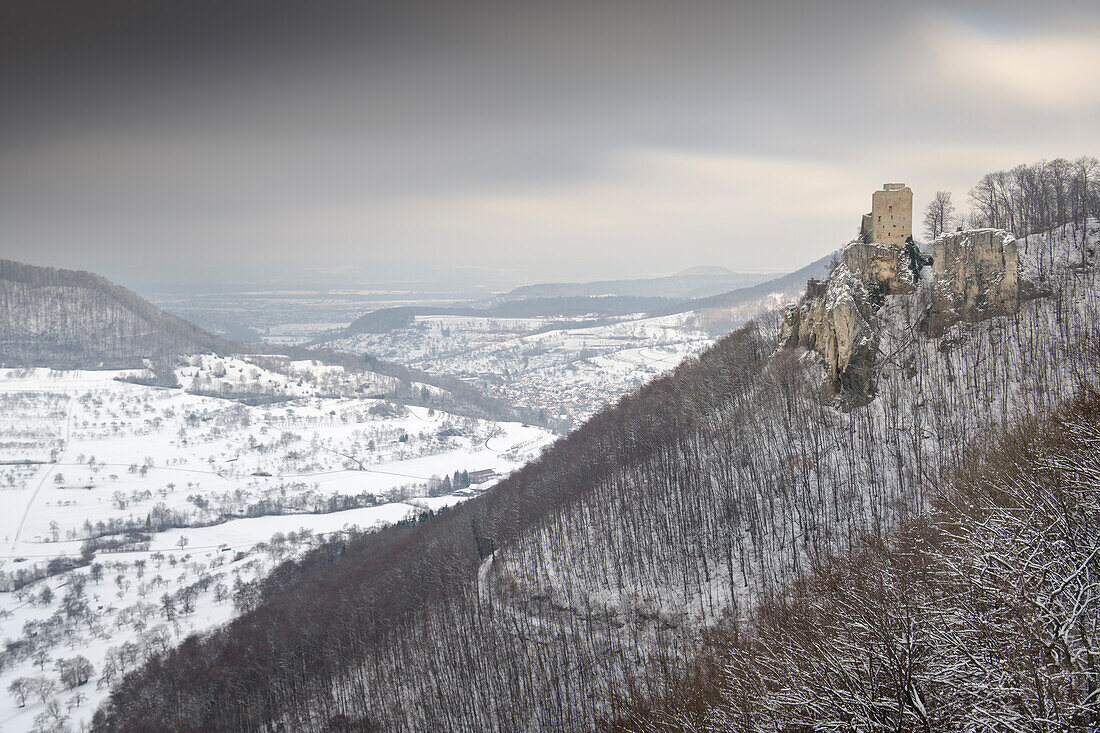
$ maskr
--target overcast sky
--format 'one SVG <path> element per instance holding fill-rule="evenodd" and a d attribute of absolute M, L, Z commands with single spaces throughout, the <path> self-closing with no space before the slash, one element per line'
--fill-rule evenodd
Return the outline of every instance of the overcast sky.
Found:
<path fill-rule="evenodd" d="M 365 282 L 421 270 L 520 283 L 663 274 L 706 263 L 743 271 L 790 271 L 851 239 L 873 191 L 885 181 L 907 181 L 922 208 L 936 189 L 950 190 L 958 203 L 982 173 L 1044 158 L 1100 155 L 1100 4 L 1095 2 L 602 2 L 320 2 L 3 0 L 0 28 L 0 256 L 41 264 L 91 269 L 125 281 L 216 278 L 248 281 L 279 274 L 359 273 Z"/>

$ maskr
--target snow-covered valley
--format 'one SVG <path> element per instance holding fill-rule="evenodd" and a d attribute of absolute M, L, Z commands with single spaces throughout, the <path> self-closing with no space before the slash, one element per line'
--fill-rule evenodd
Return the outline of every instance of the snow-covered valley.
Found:
<path fill-rule="evenodd" d="M 374 355 L 430 372 L 454 375 L 514 404 L 544 411 L 547 415 L 578 424 L 603 407 L 714 343 L 714 337 L 695 312 L 659 317 L 634 316 L 592 323 L 587 319 L 518 318 L 510 319 L 464 316 L 418 316 L 412 326 L 383 333 L 363 333 L 334 340 L 324 345 L 338 350 Z"/>
<path fill-rule="evenodd" d="M 339 368 L 303 362 L 274 373 L 254 358 L 191 357 L 177 369 L 177 379 L 204 395 L 122 381 L 131 373 L 111 371 L 0 370 L 0 583 L 0 629 L 5 644 L 0 656 L 0 683 L 8 694 L 0 707 L 0 726 L 6 731 L 26 731 L 66 717 L 79 730 L 124 672 L 142 663 L 148 653 L 225 622 L 252 603 L 252 583 L 273 567 L 335 534 L 369 529 L 444 508 L 479 493 L 541 452 L 556 437 L 542 428 L 474 419 L 364 396 Z M 254 407 L 204 394 L 237 390 L 252 395 L 255 383 L 282 391 L 284 401 Z M 357 375 L 355 382 L 382 377 Z"/>

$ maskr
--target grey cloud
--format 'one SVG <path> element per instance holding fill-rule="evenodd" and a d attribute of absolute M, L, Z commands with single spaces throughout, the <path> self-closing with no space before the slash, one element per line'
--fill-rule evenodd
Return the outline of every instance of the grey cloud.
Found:
<path fill-rule="evenodd" d="M 1097 151 L 1100 111 L 1088 101 L 1068 106 L 1019 68 L 1007 77 L 977 63 L 967 50 L 1042 60 L 1057 52 L 1070 59 L 1089 54 L 1100 11 L 1069 4 L 973 3 L 433 3 L 43 2 L 7 6 L 0 14 L 0 92 L 10 101 L 0 112 L 0 245 L 6 256 L 95 268 L 108 273 L 139 257 L 149 271 L 207 258 L 276 265 L 382 263 L 511 268 L 521 278 L 569 275 L 617 276 L 630 266 L 658 273 L 705 262 L 761 269 L 788 269 L 837 245 L 872 187 L 899 175 L 935 188 L 955 187 L 957 199 L 988 164 L 1012 165 L 1016 155 L 1058 156 Z M 772 222 L 789 206 L 781 181 L 742 161 L 775 161 L 798 188 L 799 169 L 826 169 L 849 191 L 815 230 L 775 235 L 762 257 L 752 221 L 730 221 L 728 210 Z M 754 205 L 726 207 L 708 191 L 708 173 L 685 174 L 671 191 L 615 165 L 668 153 L 729 162 L 721 189 Z M 604 200 L 617 220 L 612 227 L 596 215 Z M 651 215 L 691 209 L 693 221 Z M 923 162 L 942 159 L 940 179 Z M 714 210 L 689 203 L 713 198 Z"/>

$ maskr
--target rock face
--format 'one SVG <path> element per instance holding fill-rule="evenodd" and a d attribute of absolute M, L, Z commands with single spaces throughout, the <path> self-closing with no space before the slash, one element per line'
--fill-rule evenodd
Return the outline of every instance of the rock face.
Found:
<path fill-rule="evenodd" d="M 933 244 L 933 283 L 932 308 L 928 322 L 928 330 L 931 335 L 940 335 L 950 326 L 960 321 L 973 322 L 1017 312 L 1020 300 L 1019 263 L 1016 241 L 1012 235 L 1002 230 L 977 229 L 940 236 Z"/>
<path fill-rule="evenodd" d="M 827 281 L 810 281 L 806 294 L 799 304 L 788 309 L 780 337 L 788 347 L 798 346 L 818 352 L 823 356 L 827 373 L 827 386 L 837 393 L 860 398 L 871 394 L 874 389 L 874 362 L 878 349 L 878 335 L 874 325 L 875 311 L 867 286 L 842 263 Z"/>
<path fill-rule="evenodd" d="M 972 322 L 1016 312 L 1020 301 L 1019 265 L 1015 240 L 1009 233 L 998 230 L 984 229 L 953 233 L 935 240 L 930 272 L 918 281 L 916 274 L 929 266 L 929 260 L 910 242 L 907 247 L 855 241 L 842 250 L 841 263 L 826 281 L 811 280 L 800 303 L 788 309 L 780 336 L 786 347 L 800 347 L 817 352 L 824 359 L 828 389 L 856 403 L 872 398 L 875 388 L 875 362 L 878 351 L 880 327 L 879 312 L 887 296 L 910 296 L 920 289 L 931 288 L 930 308 L 923 328 L 931 336 L 941 335 L 949 326 L 962 321 Z"/>
<path fill-rule="evenodd" d="M 857 242 L 848 245 L 842 252 L 842 261 L 850 272 L 856 274 L 864 282 L 876 284 L 884 294 L 892 294 L 909 293 L 915 291 L 915 280 L 909 268 L 908 256 L 902 247 L 884 244 Z"/>
<path fill-rule="evenodd" d="M 857 241 L 846 246 L 841 255 L 841 263 L 827 281 L 810 281 L 805 295 L 799 305 L 788 310 L 781 337 L 786 345 L 806 348 L 822 355 L 827 373 L 827 387 L 834 392 L 859 401 L 873 394 L 875 385 L 874 363 L 878 348 L 877 311 L 886 295 L 908 294 L 916 291 L 916 282 L 910 266 L 910 258 L 903 247 Z"/>

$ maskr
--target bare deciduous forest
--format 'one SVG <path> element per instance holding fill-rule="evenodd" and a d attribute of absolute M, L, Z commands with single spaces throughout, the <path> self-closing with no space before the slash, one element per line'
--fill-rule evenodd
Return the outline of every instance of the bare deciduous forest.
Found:
<path fill-rule="evenodd" d="M 1031 420 L 973 456 L 929 514 L 906 523 L 885 540 L 870 536 L 847 556 L 819 566 L 781 595 L 736 622 L 723 624 L 708 635 L 704 649 L 665 699 L 636 701 L 634 710 L 607 728 L 620 731 L 792 730 L 800 727 L 913 730 L 955 730 L 962 719 L 981 729 L 1093 730 L 1100 722 L 1095 696 L 1100 680 L 1095 664 L 1100 538 L 1095 529 L 1100 516 L 1100 392 L 1090 390 L 1047 419 Z"/>
<path fill-rule="evenodd" d="M 156 357 L 196 351 L 225 349 L 226 342 L 175 316 L 165 313 L 127 289 L 87 272 L 30 266 L 8 260 L 0 260 L 0 349 L 7 366 L 46 364 L 61 366 L 86 366 L 101 363 L 106 366 L 140 366 L 142 356 Z"/>

